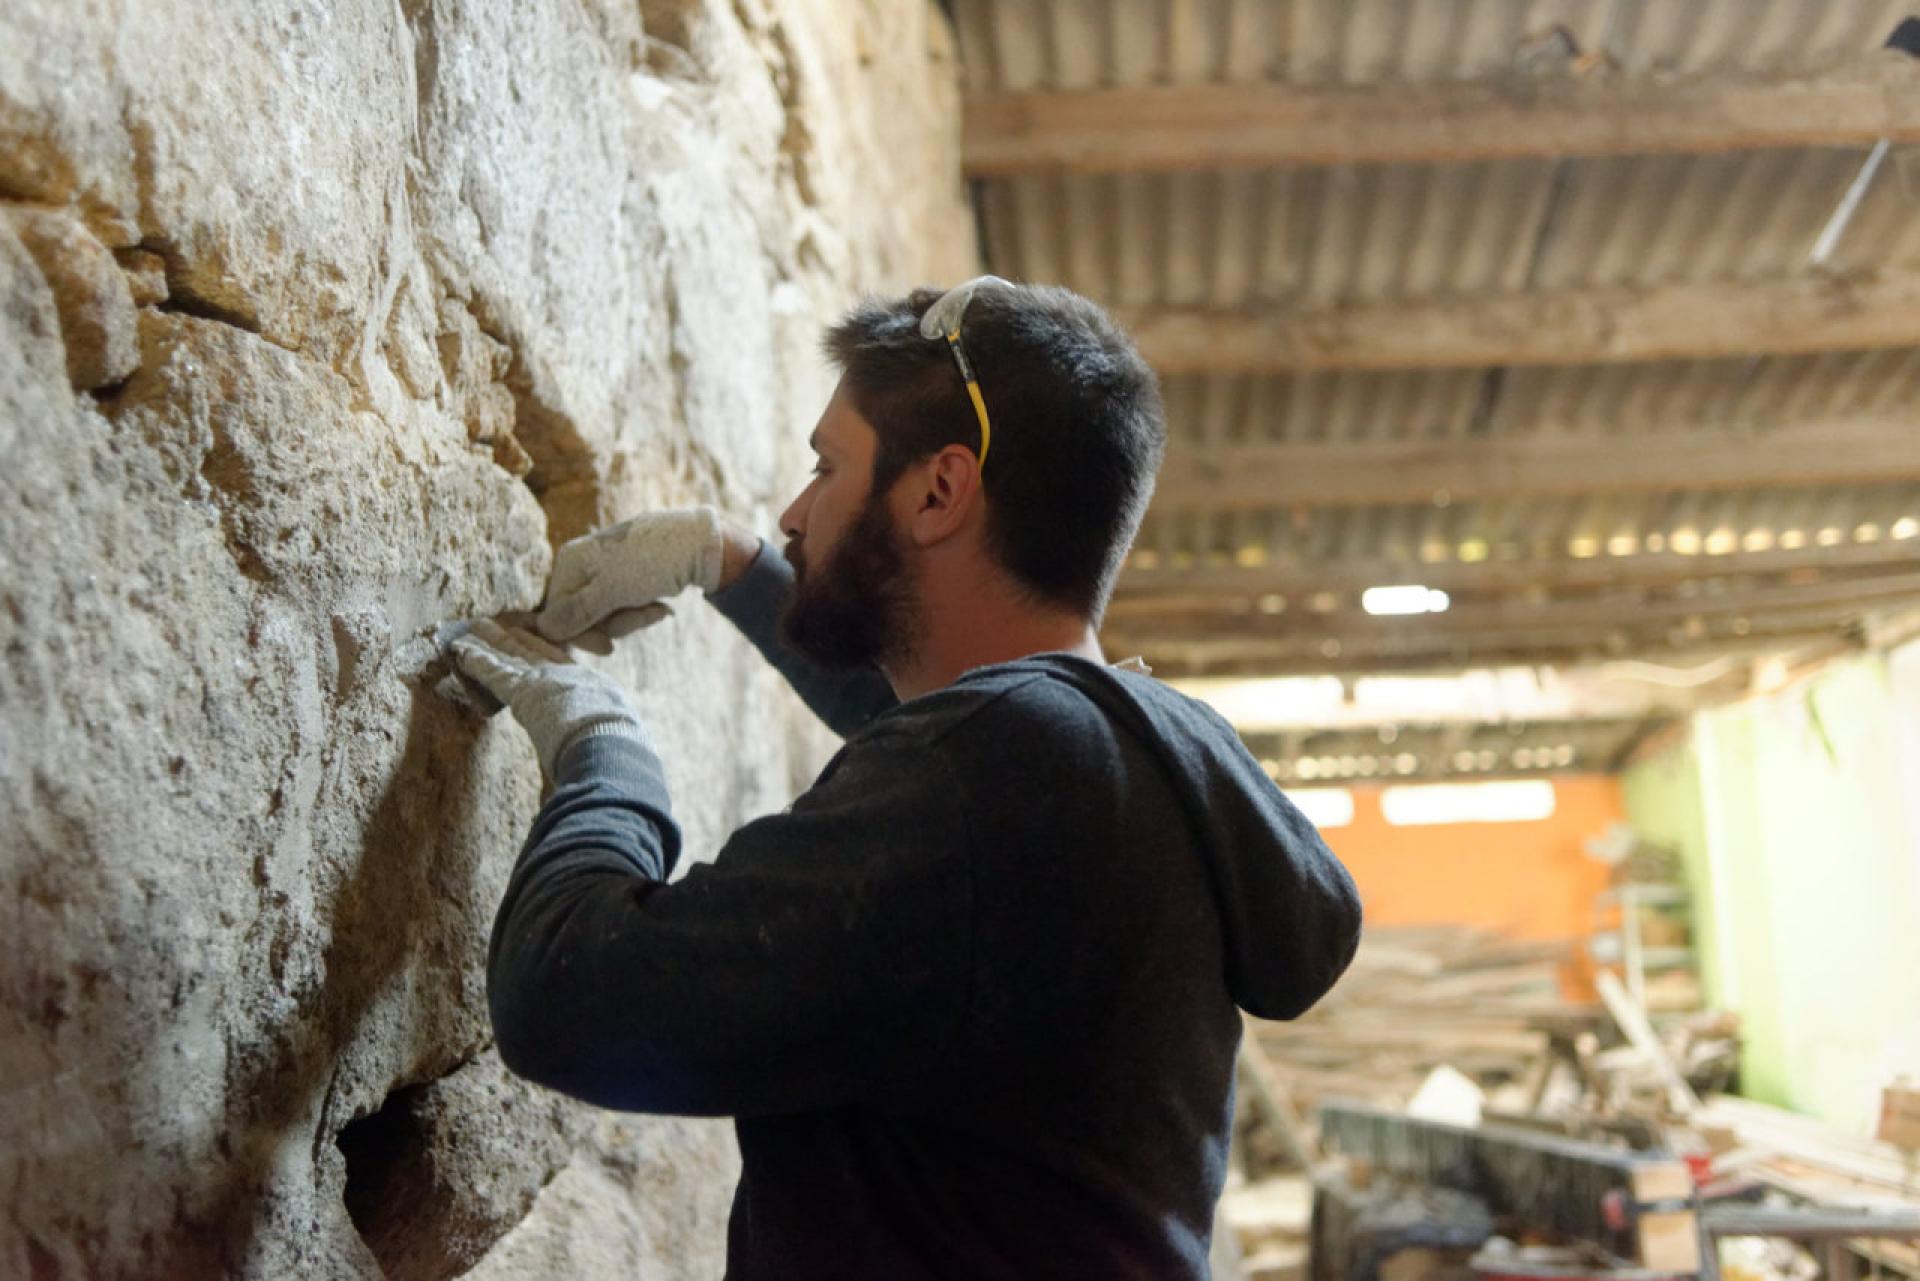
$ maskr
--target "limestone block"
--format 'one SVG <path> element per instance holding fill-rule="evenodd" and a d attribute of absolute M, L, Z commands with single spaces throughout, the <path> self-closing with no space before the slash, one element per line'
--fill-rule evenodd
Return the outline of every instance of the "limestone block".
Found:
<path fill-rule="evenodd" d="M 727 1123 L 681 1119 L 641 1120 L 614 1116 L 602 1119 L 573 1161 L 542 1192 L 531 1213 L 469 1274 L 471 1281 L 516 1281 L 535 1275 L 578 1277 L 719 1277 L 724 1269 L 728 1202 L 710 1195 L 713 1187 L 730 1188 L 738 1177 L 739 1159 Z"/>
<path fill-rule="evenodd" d="M 34 3 L 9 6 L 5 19 L 6 40 L 0 40 L 0 191 L 15 199 L 52 204 L 72 203 L 122 218 L 138 206 L 133 140 L 112 75 L 112 46 L 100 34 L 117 17 L 120 6 L 92 2 L 67 5 Z"/>
<path fill-rule="evenodd" d="M 414 102 L 398 7 L 369 0 L 258 5 L 245 0 L 212 0 L 192 5 L 33 1 L 10 7 L 0 63 L 0 140 L 23 167 L 22 179 L 33 199 L 72 200 L 137 224 L 146 247 L 166 257 L 172 293 L 189 305 L 336 364 L 346 363 L 382 293 L 384 265 L 406 217 L 406 168 Z"/>
<path fill-rule="evenodd" d="M 139 305 L 149 306 L 167 302 L 169 295 L 165 272 L 165 260 L 155 253 L 135 247 L 115 249 L 114 256 L 126 275 L 133 302 Z"/>
<path fill-rule="evenodd" d="M 138 362 L 135 307 L 128 281 L 113 256 L 76 217 L 58 210 L 22 205 L 0 205 L 0 212 L 40 269 L 51 289 L 58 316 L 69 378 L 75 390 L 91 390 L 121 381 L 133 372 Z"/>

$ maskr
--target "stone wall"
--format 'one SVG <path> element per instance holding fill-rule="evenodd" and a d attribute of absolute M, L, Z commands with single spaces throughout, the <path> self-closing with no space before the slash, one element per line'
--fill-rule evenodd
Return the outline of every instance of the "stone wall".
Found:
<path fill-rule="evenodd" d="M 505 718 L 485 723 L 435 700 L 434 624 L 536 603 L 555 542 L 634 509 L 706 500 L 767 526 L 804 472 L 804 438 L 831 385 L 815 351 L 820 326 L 857 294 L 970 275 L 976 245 L 957 170 L 957 69 L 946 23 L 930 0 L 17 0 L 0 13 L 0 818 L 0 1274 L 9 1277 L 715 1277 L 736 1159 L 726 1123 L 598 1115 L 506 1077 L 491 1049 L 482 993 L 485 933 L 541 785 L 529 745 Z M 693 858 L 807 782 L 830 744 L 725 623 L 690 596 L 676 619 L 624 644 L 607 665 L 632 684 L 662 746 Z"/>

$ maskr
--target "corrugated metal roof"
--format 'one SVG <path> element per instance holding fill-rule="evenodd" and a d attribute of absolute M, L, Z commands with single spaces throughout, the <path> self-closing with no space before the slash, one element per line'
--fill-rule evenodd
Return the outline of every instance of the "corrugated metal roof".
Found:
<path fill-rule="evenodd" d="M 1322 85 L 1471 80 L 1555 70 L 1570 54 L 1604 54 L 1624 75 L 1811 69 L 1878 46 L 1908 8 L 1895 0 L 957 0 L 955 8 L 969 92 L 1100 87 L 1121 84 L 1278 81 Z"/>
<path fill-rule="evenodd" d="M 1865 149 L 1831 148 L 1713 155 L 1500 160 L 1450 165 L 1349 166 L 1225 173 L 1024 175 L 985 183 L 981 205 L 989 258 L 1003 274 L 1061 283 L 1109 304 L 1241 306 L 1459 296 L 1524 290 L 1781 278 L 1806 272 L 1812 245 L 1861 166 Z M 1920 221 L 1907 168 L 1885 169 L 1847 228 L 1827 270 L 1841 272 L 1920 266 Z"/>
<path fill-rule="evenodd" d="M 1046 173 L 992 178 L 976 185 L 989 266 L 1004 276 L 1061 282 L 1109 305 L 1246 311 L 1545 292 L 1785 280 L 1810 275 L 1809 251 L 1867 154 L 1860 146 L 1693 154 L 1556 157 L 1181 173 Z M 1579 77 L 1646 78 L 1816 70 L 1869 56 L 1907 11 L 1904 2 L 1825 0 L 955 0 L 970 93 L 1276 81 L 1314 87 Z M 1201 451 L 1221 445 L 1533 438 L 1617 439 L 1622 449 L 1657 449 L 1664 433 L 1753 431 L 1828 417 L 1903 414 L 1920 390 L 1920 350 L 1896 350 L 1626 364 L 1337 373 L 1179 375 L 1166 380 L 1172 450 Z M 1672 490 L 1300 510 L 1151 511 L 1132 563 L 1172 589 L 1182 568 L 1539 562 L 1686 553 L 1711 561 L 1742 550 L 1895 541 L 1920 537 L 1920 484 L 1698 492 L 1677 474 Z M 1920 158 L 1897 151 L 1868 192 L 1823 273 L 1920 271 Z"/>
<path fill-rule="evenodd" d="M 1779 356 L 1756 359 L 1517 368 L 1503 372 L 1500 395 L 1490 403 L 1482 400 L 1487 370 L 1422 370 L 1255 375 L 1235 374 L 1179 375 L 1163 381 L 1172 443 L 1199 445 L 1461 438 L 1490 434 L 1516 437 L 1545 434 L 1634 436 L 1650 432 L 1710 429 L 1734 421 L 1760 425 L 1850 414 L 1892 413 L 1912 404 L 1920 385 L 1920 351 L 1899 348 L 1872 351 Z"/>

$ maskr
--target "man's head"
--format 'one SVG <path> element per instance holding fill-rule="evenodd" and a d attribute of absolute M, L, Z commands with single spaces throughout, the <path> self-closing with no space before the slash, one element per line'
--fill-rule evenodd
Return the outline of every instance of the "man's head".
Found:
<path fill-rule="evenodd" d="M 1092 303 L 1063 289 L 998 285 L 976 292 L 963 317 L 963 340 L 991 420 L 993 440 L 985 468 L 979 467 L 980 422 L 946 343 L 921 336 L 919 319 L 941 295 L 935 289 L 862 305 L 827 333 L 825 348 L 844 376 L 812 440 L 821 460 L 815 478 L 781 518 L 801 579 L 785 625 L 789 642 L 823 662 L 881 664 L 912 652 L 921 620 L 916 563 L 946 540 L 975 534 L 993 571 L 1031 606 L 1097 623 L 1148 501 L 1164 447 L 1164 417 L 1156 380 L 1123 333 Z M 957 516 L 935 509 L 942 501 L 922 495 L 951 495 Z"/>

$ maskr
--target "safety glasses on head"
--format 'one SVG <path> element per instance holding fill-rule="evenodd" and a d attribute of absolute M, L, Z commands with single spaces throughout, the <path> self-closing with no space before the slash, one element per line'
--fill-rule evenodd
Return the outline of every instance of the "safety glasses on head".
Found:
<path fill-rule="evenodd" d="M 961 334 L 965 311 L 976 292 L 984 288 L 1013 288 L 1010 282 L 996 276 L 982 275 L 952 288 L 927 309 L 920 322 L 920 333 L 924 338 L 947 341 L 980 423 L 981 441 L 977 462 L 983 469 L 990 445 L 991 432 L 988 414 L 974 370 L 962 344 Z"/>

